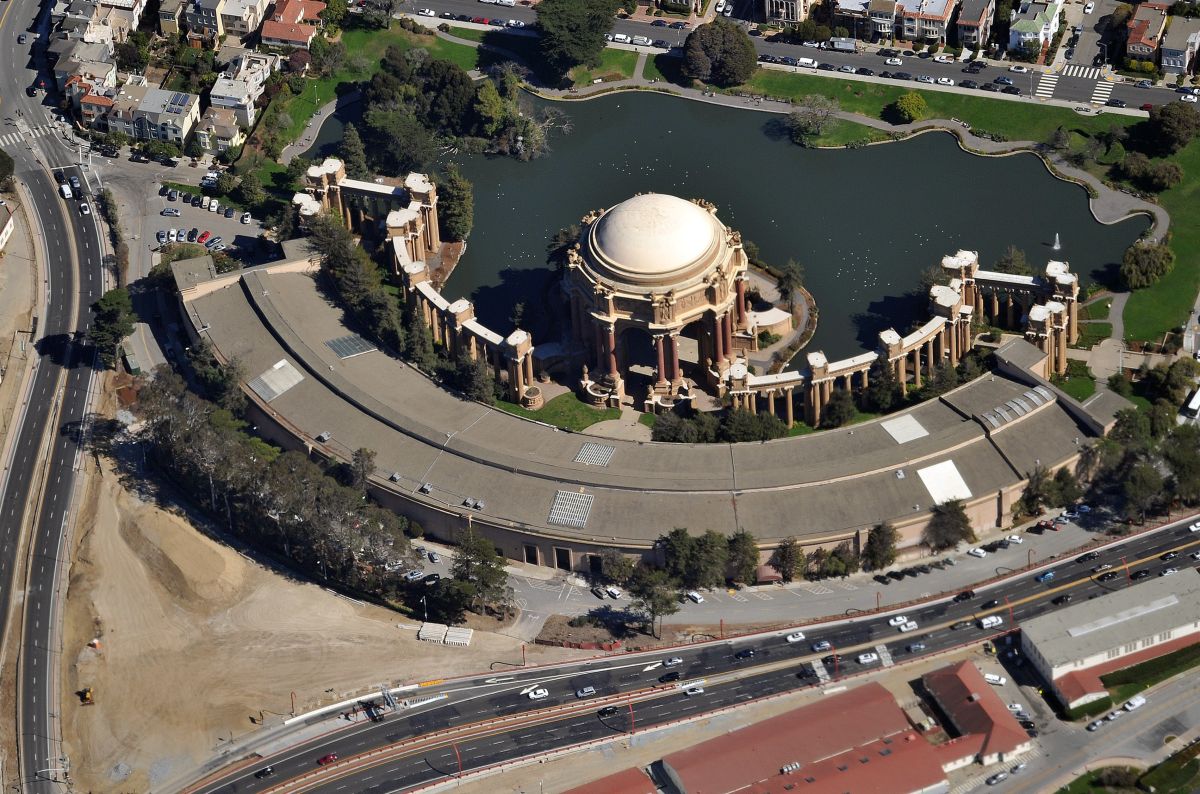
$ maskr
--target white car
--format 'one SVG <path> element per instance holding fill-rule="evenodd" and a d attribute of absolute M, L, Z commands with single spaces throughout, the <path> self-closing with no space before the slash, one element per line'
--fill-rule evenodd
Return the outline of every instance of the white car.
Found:
<path fill-rule="evenodd" d="M 539 687 L 529 692 L 527 697 L 531 700 L 540 700 L 548 697 L 549 693 L 547 689 Z"/>
<path fill-rule="evenodd" d="M 1195 551 L 1197 552 L 1192 552 L 1190 556 L 1193 560 L 1197 560 L 1200 561 L 1200 551 Z"/>
<path fill-rule="evenodd" d="M 90 214 L 90 206 L 86 203 L 82 203 L 78 206 L 80 206 L 80 210 L 81 214 L 86 216 Z"/>
<path fill-rule="evenodd" d="M 901 58 L 893 57 L 885 60 L 885 64 L 893 66 L 899 66 L 903 65 L 903 61 Z"/>
<path fill-rule="evenodd" d="M 422 8 L 417 11 L 417 15 L 425 17 L 432 17 L 436 16 L 434 10 L 427 8 Z"/>
<path fill-rule="evenodd" d="M 405 580 L 412 582 L 416 581 L 418 579 L 423 578 L 424 572 L 419 569 L 414 569 L 407 572 L 404 576 Z"/>
<path fill-rule="evenodd" d="M 1016 703 L 1008 703 L 1007 707 L 1009 711 L 1015 713 L 1023 711 L 1024 707 L 1020 704 Z"/>
<path fill-rule="evenodd" d="M 167 237 L 169 242 L 175 242 L 177 239 L 177 235 L 178 233 L 176 229 L 172 228 L 167 231 Z"/>
<path fill-rule="evenodd" d="M 932 59 L 938 63 L 953 63 L 955 59 L 951 56 L 948 56 L 943 54 L 939 54 Z"/>
<path fill-rule="evenodd" d="M 686 597 L 695 603 L 698 604 L 704 603 L 705 600 L 702 595 L 698 592 L 693 590 L 686 593 Z"/>
<path fill-rule="evenodd" d="M 1094 11 L 1095 7 L 1095 2 L 1089 2 L 1085 5 L 1083 10 L 1084 14 L 1090 14 Z"/>
<path fill-rule="evenodd" d="M 575 695 L 577 699 L 584 699 L 595 695 L 597 691 L 593 686 L 587 686 L 576 691 Z"/>
<path fill-rule="evenodd" d="M 945 86 L 955 86 L 955 81 L 950 78 L 942 77 L 937 79 L 937 84 Z"/>
<path fill-rule="evenodd" d="M 864 653 L 857 656 L 857 662 L 861 665 L 865 665 L 872 664 L 879 661 L 879 658 L 877 654 L 872 652 Z"/>
<path fill-rule="evenodd" d="M 1198 99 L 1197 96 L 1188 94 L 1190 95 L 1181 95 L 1179 99 L 1184 102 L 1191 103 L 1197 103 Z"/>
<path fill-rule="evenodd" d="M 1004 686 L 1007 682 L 1007 678 L 996 674 L 988 673 L 984 674 L 984 678 L 987 683 L 997 686 Z"/>
<path fill-rule="evenodd" d="M 902 633 L 907 633 L 918 629 L 918 623 L 914 621 L 909 621 L 899 627 L 899 631 Z"/>
<path fill-rule="evenodd" d="M 1194 533 L 1195 532 L 1200 532 L 1200 521 L 1194 523 L 1189 526 L 1189 531 Z"/>
<path fill-rule="evenodd" d="M 1008 541 L 1013 544 L 1023 544 L 1023 538 L 1019 535 L 1014 534 L 1007 537 Z"/>
<path fill-rule="evenodd" d="M 671 657 L 664 661 L 664 667 L 668 668 L 677 666 L 682 665 L 684 660 L 679 657 Z"/>
<path fill-rule="evenodd" d="M 805 640 L 805 636 L 803 632 L 795 632 L 786 636 L 786 641 L 789 643 L 793 643 Z"/>
<path fill-rule="evenodd" d="M 1119 709 L 1107 715 L 1106 720 L 1109 721 L 1114 721 L 1121 717 L 1125 712 Z"/>
<path fill-rule="evenodd" d="M 1087 726 L 1087 730 L 1092 732 L 1096 731 L 1103 726 L 1104 721 L 1102 719 L 1094 721 Z"/>
<path fill-rule="evenodd" d="M 908 622 L 908 618 L 903 615 L 898 615 L 891 618 L 888 622 L 889 626 L 893 627 L 897 627 L 902 625 Z"/>
<path fill-rule="evenodd" d="M 241 215 L 240 222 L 242 224 L 249 224 L 252 219 L 251 212 L 245 212 Z"/>
<path fill-rule="evenodd" d="M 1008 71 L 1014 73 L 1024 74 L 1029 72 L 1029 69 L 1027 67 L 1019 65 L 1013 65 L 1009 67 Z"/>
<path fill-rule="evenodd" d="M 1171 567 L 1165 569 L 1159 573 L 1160 577 L 1170 576 L 1179 572 L 1178 568 Z"/>
<path fill-rule="evenodd" d="M 983 558 L 987 556 L 987 552 L 981 548 L 973 548 L 967 552 L 968 555 L 973 556 L 979 558 Z"/>
<path fill-rule="evenodd" d="M 525 23 L 522 20 L 511 19 L 506 22 L 506 27 L 517 28 L 521 28 L 525 27 Z"/>
<path fill-rule="evenodd" d="M 704 694 L 705 690 L 703 686 L 697 686 L 691 686 L 684 690 L 684 694 L 689 697 L 696 696 Z"/>
<path fill-rule="evenodd" d="M 717 14 L 722 14 L 726 7 L 726 0 L 718 0 L 713 11 Z"/>
<path fill-rule="evenodd" d="M 180 210 L 177 208 L 166 208 L 161 211 L 160 215 L 167 217 L 180 217 Z"/>

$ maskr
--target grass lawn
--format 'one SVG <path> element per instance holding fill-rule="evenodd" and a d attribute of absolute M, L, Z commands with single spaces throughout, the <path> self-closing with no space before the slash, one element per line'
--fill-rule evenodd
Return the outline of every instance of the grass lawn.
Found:
<path fill-rule="evenodd" d="M 577 86 L 589 85 L 596 79 L 602 79 L 606 82 L 632 78 L 638 57 L 638 52 L 607 48 L 602 53 L 600 65 L 594 68 L 578 66 L 573 69 L 569 75 L 573 84 Z"/>
<path fill-rule="evenodd" d="M 1171 216 L 1171 247 L 1177 257 L 1173 270 L 1153 286 L 1132 293 L 1124 311 L 1125 334 L 1127 340 L 1151 340 L 1160 338 L 1163 332 L 1185 323 L 1200 285 L 1200 178 L 1200 140 L 1195 140 L 1173 158 L 1188 176 L 1177 186 L 1159 195 L 1160 202 Z"/>
<path fill-rule="evenodd" d="M 638 419 L 639 423 L 651 428 L 655 426 L 657 419 L 657 415 L 650 413 L 642 413 Z"/>
<path fill-rule="evenodd" d="M 1057 790 L 1057 794 L 1095 794 L 1113 790 L 1098 783 L 1097 779 L 1103 771 L 1103 769 L 1091 771 L 1076 779 L 1070 784 Z M 1137 770 L 1133 770 L 1134 774 L 1137 774 Z"/>
<path fill-rule="evenodd" d="M 810 434 L 816 431 L 813 428 L 802 421 L 796 420 L 788 432 L 786 437 L 792 437 Z"/>
<path fill-rule="evenodd" d="M 1103 298 L 1082 306 L 1079 315 L 1080 320 L 1107 320 L 1109 317 L 1111 302 L 1111 298 Z"/>
<path fill-rule="evenodd" d="M 1069 359 L 1067 376 L 1063 378 L 1054 377 L 1054 383 L 1070 396 L 1079 401 L 1085 400 L 1095 392 L 1096 384 L 1094 377 L 1084 362 Z"/>
<path fill-rule="evenodd" d="M 505 401 L 497 401 L 496 407 L 516 415 L 570 430 L 578 431 L 598 422 L 620 418 L 620 410 L 615 408 L 603 409 L 596 409 L 583 403 L 572 393 L 567 393 L 547 401 L 541 410 L 531 411 Z"/>
<path fill-rule="evenodd" d="M 822 147 L 835 147 L 854 142 L 870 142 L 885 141 L 889 139 L 886 132 L 854 122 L 838 119 L 821 135 L 812 139 L 812 145 Z"/>
<path fill-rule="evenodd" d="M 1113 329 L 1112 324 L 1107 322 L 1092 322 L 1088 323 L 1080 323 L 1079 327 L 1080 331 L 1080 335 L 1075 347 L 1083 349 L 1089 349 L 1104 339 L 1108 338 L 1112 335 Z"/>
<path fill-rule="evenodd" d="M 1139 780 L 1139 786 L 1144 790 L 1164 794 L 1189 794 L 1197 790 L 1197 780 L 1200 775 L 1200 763 L 1196 759 L 1200 746 L 1193 745 L 1173 755 L 1160 764 L 1147 771 Z"/>
<path fill-rule="evenodd" d="M 687 86 L 691 85 L 691 80 L 683 75 L 681 69 L 684 59 L 665 53 L 649 56 L 643 68 L 643 76 L 647 79 L 651 79 L 663 82 L 668 82 L 678 85 Z"/>
<path fill-rule="evenodd" d="M 1200 664 L 1200 644 L 1196 644 L 1134 666 L 1101 677 L 1101 681 L 1109 690 L 1112 695 L 1114 703 L 1122 703 L 1131 696 L 1163 681 L 1193 669 Z"/>
<path fill-rule="evenodd" d="M 1011 140 L 1045 141 L 1060 126 L 1087 133 L 1105 131 L 1114 123 L 1132 123 L 1135 119 L 1112 115 L 1082 116 L 1068 109 L 1049 107 L 1037 104 L 931 91 L 918 91 L 927 101 L 930 118 L 957 118 L 968 122 L 977 129 L 1003 134 Z M 838 100 L 843 110 L 861 113 L 873 118 L 881 118 L 883 109 L 901 95 L 915 89 L 888 83 L 873 83 L 843 80 L 760 68 L 751 80 L 738 90 L 794 99 L 812 94 L 821 94 Z"/>

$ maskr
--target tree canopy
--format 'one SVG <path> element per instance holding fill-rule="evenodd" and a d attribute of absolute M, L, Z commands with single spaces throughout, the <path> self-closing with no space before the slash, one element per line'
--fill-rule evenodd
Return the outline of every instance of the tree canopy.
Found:
<path fill-rule="evenodd" d="M 456 166 L 452 165 L 447 168 L 439 188 L 439 218 L 441 234 L 447 241 L 464 241 L 470 234 L 473 224 L 473 185 L 461 173 Z"/>
<path fill-rule="evenodd" d="M 94 318 L 88 331 L 88 338 L 96 346 L 100 359 L 105 366 L 112 366 L 116 358 L 117 349 L 121 342 L 132 333 L 138 318 L 133 309 L 131 298 L 127 290 L 123 288 L 115 288 L 108 291 L 92 304 Z"/>
<path fill-rule="evenodd" d="M 951 548 L 961 541 L 974 542 L 975 536 L 961 500 L 949 500 L 933 507 L 931 519 L 923 531 L 923 541 L 932 551 L 936 552 Z"/>
<path fill-rule="evenodd" d="M 1133 290 L 1145 288 L 1152 285 L 1172 270 L 1175 262 L 1174 252 L 1166 244 L 1136 242 L 1125 251 L 1120 268 L 1121 279 L 1126 288 Z"/>
<path fill-rule="evenodd" d="M 620 5 L 620 0 L 542 0 L 536 7 L 540 50 L 548 66 L 563 77 L 572 68 L 578 65 L 594 66 L 599 64 L 605 45 L 604 35 L 610 28 L 615 14 Z"/>
<path fill-rule="evenodd" d="M 895 562 L 896 556 L 896 546 L 899 539 L 899 532 L 889 523 L 885 521 L 870 530 L 862 551 L 862 565 L 868 570 L 880 570 L 889 566 Z"/>
<path fill-rule="evenodd" d="M 1154 107 L 1150 110 L 1148 121 L 1142 123 L 1146 125 L 1144 138 L 1151 149 L 1158 154 L 1166 156 L 1173 155 L 1185 147 L 1200 130 L 1200 112 L 1190 104 L 1181 102 L 1168 102 Z"/>
<path fill-rule="evenodd" d="M 686 76 L 723 87 L 738 85 L 747 81 L 757 68 L 757 55 L 750 37 L 741 26 L 721 17 L 712 22 L 701 25 L 691 32 L 685 41 L 683 71 Z"/>
<path fill-rule="evenodd" d="M 926 100 L 919 92 L 909 91 L 897 98 L 889 107 L 890 114 L 898 123 L 907 124 L 923 119 L 928 111 Z"/>

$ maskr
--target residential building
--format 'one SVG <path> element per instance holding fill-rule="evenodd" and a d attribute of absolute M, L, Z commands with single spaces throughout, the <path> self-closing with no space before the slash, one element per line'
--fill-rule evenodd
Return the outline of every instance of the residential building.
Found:
<path fill-rule="evenodd" d="M 3 251 L 15 228 L 15 223 L 12 211 L 7 205 L 0 205 L 0 251 Z"/>
<path fill-rule="evenodd" d="M 135 112 L 134 124 L 138 134 L 134 137 L 170 142 L 182 146 L 198 122 L 200 99 L 198 95 L 182 92 L 175 92 L 157 88 L 149 88 Z"/>
<path fill-rule="evenodd" d="M 257 32 L 265 17 L 268 0 L 227 0 L 221 14 L 223 26 L 227 35 L 245 38 Z"/>
<path fill-rule="evenodd" d="M 1019 7 L 1012 9 L 1008 47 L 1009 51 L 1022 51 L 1036 42 L 1043 48 L 1049 45 L 1059 29 L 1063 0 L 1031 0 L 1021 3 Z"/>
<path fill-rule="evenodd" d="M 316 26 L 280 22 L 273 20 L 268 20 L 262 23 L 260 34 L 261 42 L 269 46 L 290 47 L 307 50 L 312 40 L 318 34 Z"/>
<path fill-rule="evenodd" d="M 53 64 L 52 68 L 56 84 L 60 91 L 65 91 L 69 78 L 76 77 L 97 86 L 106 87 L 114 87 L 117 83 L 117 70 L 112 58 L 111 47 L 104 43 L 87 43 L 77 39 L 53 41 L 49 50 L 55 54 L 47 59 Z"/>
<path fill-rule="evenodd" d="M 185 0 L 160 0 L 158 16 L 158 26 L 160 34 L 175 36 L 182 30 L 180 24 Z"/>
<path fill-rule="evenodd" d="M 868 8 L 870 0 L 836 0 L 832 5 L 833 26 L 844 26 L 856 39 L 868 35 Z"/>
<path fill-rule="evenodd" d="M 1160 3 L 1146 2 L 1134 6 L 1134 12 L 1127 21 L 1126 53 L 1130 60 L 1150 61 L 1157 63 L 1159 49 L 1167 26 L 1169 5 Z"/>
<path fill-rule="evenodd" d="M 794 25 L 808 18 L 810 7 L 809 0 L 764 0 L 764 11 L 765 17 L 768 22 Z"/>
<path fill-rule="evenodd" d="M 281 59 L 278 55 L 248 53 L 237 58 L 226 71 L 221 74 L 210 89 L 209 100 L 212 106 L 231 110 L 236 113 L 238 123 L 247 128 L 253 127 L 256 116 L 256 102 L 265 90 L 266 83 L 272 72 L 280 67 Z"/>
<path fill-rule="evenodd" d="M 270 17 L 275 21 L 294 24 L 306 24 L 319 26 L 321 22 L 321 15 L 326 7 L 325 3 L 314 0 L 278 0 Z"/>
<path fill-rule="evenodd" d="M 893 38 L 896 34 L 896 22 L 898 7 L 898 0 L 870 0 L 867 11 L 871 37 L 875 40 Z"/>
<path fill-rule="evenodd" d="M 923 42 L 927 44 L 945 43 L 949 27 L 949 23 L 957 8 L 958 0 L 900 0 L 897 5 L 896 37 L 910 41 Z"/>
<path fill-rule="evenodd" d="M 1200 573 L 1190 566 L 1180 565 L 1181 571 L 1173 576 L 1161 577 L 1084 601 L 1025 621 L 1021 627 L 1021 649 L 1027 660 L 1050 685 L 1064 707 L 1070 709 L 1107 696 L 1107 691 L 1100 680 L 1101 676 L 1200 642 Z"/>
<path fill-rule="evenodd" d="M 943 723 L 958 735 L 948 744 L 956 746 L 954 753 L 959 759 L 958 764 L 964 766 L 972 761 L 985 766 L 1001 762 L 1007 762 L 1031 749 L 1032 741 L 991 685 L 986 682 L 978 668 L 969 660 L 926 673 L 921 680 L 925 692 L 931 697 L 944 718 Z"/>
<path fill-rule="evenodd" d="M 1197 52 L 1200 47 L 1200 19 L 1174 16 L 1163 39 L 1160 51 L 1161 61 L 1160 65 L 1164 73 L 1176 75 L 1193 73 L 1195 69 Z"/>
<path fill-rule="evenodd" d="M 222 12 L 227 0 L 187 0 L 184 10 L 184 18 L 189 36 L 199 38 L 212 43 L 224 35 Z"/>
<path fill-rule="evenodd" d="M 977 50 L 986 45 L 990 39 L 995 11 L 995 0 L 963 0 L 956 25 L 959 45 Z"/>
<path fill-rule="evenodd" d="M 120 24 L 127 32 L 136 30 L 146 5 L 147 0 L 99 0 L 101 6 L 113 9 L 116 13 L 109 19 L 113 21 L 120 20 Z"/>
<path fill-rule="evenodd" d="M 234 112 L 226 108 L 210 107 L 204 114 L 195 130 L 197 142 L 206 152 L 218 153 L 240 146 L 245 140 L 246 136 Z"/>

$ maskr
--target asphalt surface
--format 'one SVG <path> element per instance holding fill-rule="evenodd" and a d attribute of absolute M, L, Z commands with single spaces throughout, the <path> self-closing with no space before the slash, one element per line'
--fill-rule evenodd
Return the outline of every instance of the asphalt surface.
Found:
<path fill-rule="evenodd" d="M 95 214 L 82 215 L 77 201 L 63 201 L 46 166 L 61 168 L 72 162 L 71 150 L 62 144 L 43 96 L 29 99 L 24 90 L 35 81 L 30 52 L 41 53 L 15 44 L 17 33 L 41 29 L 43 42 L 48 20 L 34 0 L 9 0 L 0 17 L 0 36 L 14 45 L 5 48 L 4 67 L 0 69 L 0 114 L 4 123 L 2 136 L 17 132 L 22 145 L 3 144 L 14 159 L 17 179 L 25 183 L 34 203 L 26 209 L 35 214 L 46 257 L 45 312 L 40 317 L 37 337 L 38 362 L 31 393 L 18 433 L 12 468 L 8 472 L 0 502 L 0 540 L 6 553 L 0 563 L 0 592 L 5 632 L 11 615 L 25 628 L 19 648 L 19 763 L 25 792 L 60 792 L 65 765 L 57 736 L 59 650 L 56 629 L 57 569 L 63 560 L 62 545 L 80 451 L 89 389 L 93 374 L 91 349 L 80 343 L 77 333 L 85 331 L 90 317 L 89 305 L 102 293 L 102 248 Z M 12 557 L 37 484 L 45 483 L 34 521 L 27 588 L 19 593 L 13 590 L 13 573 L 27 561 Z M 67 173 L 83 179 L 83 172 L 71 168 Z M 14 600 L 24 613 L 18 616 L 13 609 Z M 47 467 L 38 466 L 45 456 L 50 460 Z M 47 427 L 57 410 L 58 420 Z"/>
<path fill-rule="evenodd" d="M 916 76 L 926 75 L 934 79 L 947 78 L 955 80 L 972 79 L 983 85 L 1002 75 L 1011 78 L 1023 96 L 1103 105 L 1110 98 L 1124 100 L 1131 109 L 1146 104 L 1161 104 L 1177 100 L 1178 95 L 1166 88 L 1141 89 L 1131 84 L 1111 83 L 1101 78 L 1100 67 L 1092 65 L 1092 57 L 1098 50 L 1098 35 L 1093 30 L 1092 39 L 1082 38 L 1074 58 L 1063 71 L 1044 77 L 1035 70 L 1023 74 L 1007 72 L 1008 64 L 988 66 L 980 75 L 963 74 L 963 64 L 938 64 L 928 57 L 906 56 L 902 66 L 887 66 L 884 58 L 877 55 L 840 53 L 754 38 L 754 46 L 759 53 L 776 56 L 807 57 L 835 67 L 848 66 L 869 68 L 877 74 L 882 71 L 904 71 Z M 507 7 L 488 4 L 474 0 L 407 0 L 401 10 L 405 13 L 415 13 L 418 9 L 429 8 L 439 15 L 444 12 L 507 20 L 518 20 L 529 26 L 536 22 L 536 13 L 528 7 Z M 652 20 L 640 14 L 636 19 L 616 19 L 611 32 L 662 40 L 673 47 L 681 47 L 689 31 L 652 25 Z M 740 0 L 735 6 L 733 19 L 748 24 L 755 20 L 761 21 L 761 3 Z M 1107 12 L 1098 6 L 1097 11 L 1086 18 L 1087 22 L 1099 24 L 1099 17 Z M 435 17 L 421 20 L 430 28 L 444 20 Z M 995 98 L 1010 98 L 1000 93 L 981 94 Z"/>
<path fill-rule="evenodd" d="M 196 791 L 207 793 L 260 791 L 318 768 L 317 760 L 333 752 L 341 760 L 324 768 L 329 777 L 311 791 L 390 792 L 549 750 L 676 720 L 780 692 L 824 684 L 847 675 L 890 666 L 964 644 L 979 643 L 997 633 L 980 629 L 978 619 L 994 613 L 1005 621 L 999 632 L 1018 628 L 1023 620 L 1060 608 L 1052 600 L 1069 591 L 1074 603 L 1136 584 L 1131 575 L 1145 569 L 1152 576 L 1172 565 L 1184 569 L 1196 563 L 1187 555 L 1200 548 L 1200 536 L 1183 523 L 1109 547 L 1095 559 L 1057 564 L 1053 581 L 1038 583 L 1030 573 L 980 590 L 962 603 L 947 599 L 906 610 L 904 615 L 919 627 L 904 634 L 888 623 L 897 613 L 854 617 L 816 629 L 804 629 L 805 639 L 788 643 L 785 632 L 734 641 L 714 641 L 663 652 L 610 657 L 583 663 L 499 673 L 421 688 L 421 695 L 446 695 L 443 699 L 403 712 L 393 712 L 377 723 L 359 722 L 329 735 L 304 742 Z M 423 742 L 384 761 L 358 764 L 351 759 L 357 754 L 449 728 L 463 729 L 457 737 Z M 1102 583 L 1093 567 L 1109 564 L 1119 577 Z M 535 713 L 542 709 L 575 704 L 580 710 L 559 715 Z M 688 697 L 681 687 L 701 681 L 705 693 Z M 485 726 L 486 721 L 519 716 L 520 724 Z M 862 652 L 876 653 L 880 660 L 863 665 L 855 659 Z M 276 773 L 266 780 L 256 779 L 253 774 L 269 764 Z M 548 690 L 546 698 L 532 701 L 526 693 L 538 687 Z M 596 695 L 580 700 L 575 693 L 585 686 L 595 687 Z M 1158 557 L 1168 550 L 1181 550 L 1179 557 L 1167 563 Z M 598 710 L 608 704 L 618 705 L 617 714 L 602 717 Z M 669 669 L 661 663 L 674 655 L 684 661 Z M 662 674 L 679 671 L 679 681 L 659 681 Z M 813 651 L 819 641 L 830 642 L 830 650 Z M 1009 677 L 1029 676 L 1029 671 L 1008 670 Z M 752 657 L 739 658 L 738 653 L 753 649 Z M 824 661 L 832 653 L 845 658 Z"/>

